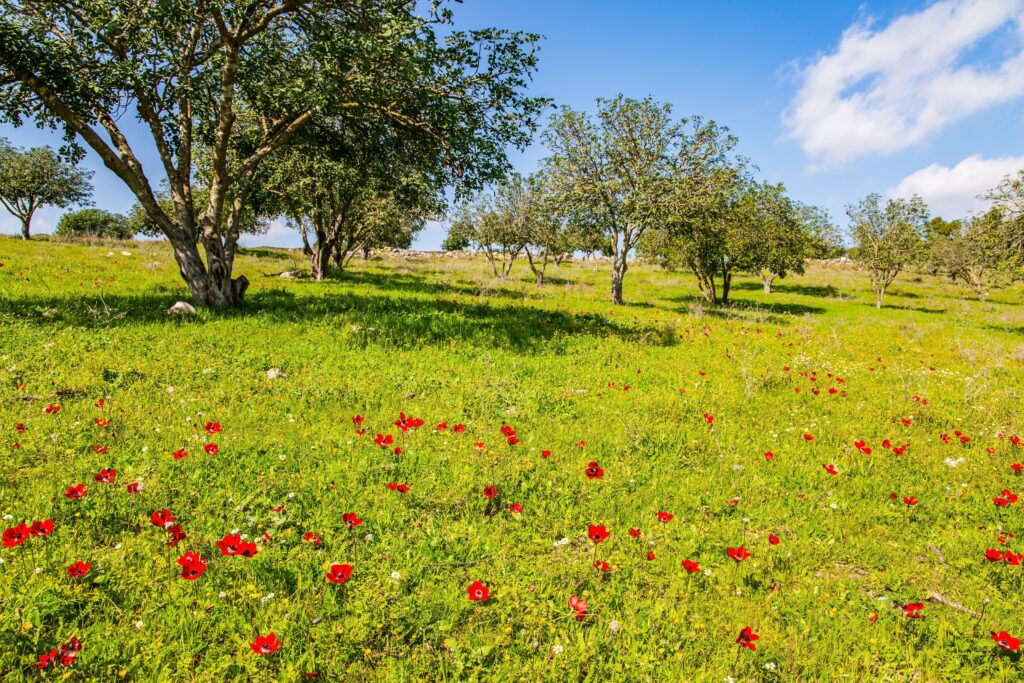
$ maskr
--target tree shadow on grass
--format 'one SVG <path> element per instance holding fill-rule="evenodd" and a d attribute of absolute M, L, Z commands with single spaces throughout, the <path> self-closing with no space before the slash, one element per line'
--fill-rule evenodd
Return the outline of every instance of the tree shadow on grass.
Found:
<path fill-rule="evenodd" d="M 782 293 L 824 298 L 837 298 L 843 295 L 836 287 L 830 285 L 820 286 L 783 283 L 776 282 L 772 286 L 772 293 Z M 761 283 L 753 281 L 744 281 L 742 282 L 735 282 L 731 285 L 732 290 L 751 291 L 764 291 Z"/>
<path fill-rule="evenodd" d="M 493 285 L 489 282 L 472 283 L 450 277 L 444 281 L 430 281 L 415 273 L 390 271 L 386 273 L 360 270 L 346 270 L 332 275 L 327 279 L 343 284 L 357 286 L 370 286 L 378 289 L 429 295 L 456 294 L 500 298 L 512 300 L 522 300 L 530 294 L 501 285 Z M 320 283 L 310 282 L 313 287 Z"/>
<path fill-rule="evenodd" d="M 808 314 L 819 314 L 827 312 L 825 308 L 789 302 L 763 302 L 740 299 L 731 299 L 728 305 L 721 305 L 717 307 L 709 307 L 703 298 L 698 296 L 681 296 L 668 299 L 673 302 L 690 306 L 697 304 L 704 306 L 704 314 L 722 318 L 740 318 L 747 317 L 744 313 L 760 313 L 776 317 L 780 322 L 788 319 L 780 316 L 800 316 Z"/>
<path fill-rule="evenodd" d="M 882 310 L 898 310 L 934 314 L 943 314 L 948 312 L 948 309 L 941 309 L 924 307 L 906 306 L 883 303 Z M 862 305 L 872 308 L 876 308 L 874 303 L 865 303 Z"/>
<path fill-rule="evenodd" d="M 277 288 L 251 290 L 244 309 L 201 310 L 196 317 L 170 318 L 164 310 L 182 294 L 180 290 L 151 289 L 134 295 L 0 298 L 0 325 L 6 320 L 24 322 L 44 328 L 71 326 L 94 329 L 150 325 L 178 326 L 185 328 L 235 321 L 251 321 L 253 328 L 272 323 L 290 323 L 333 328 L 350 343 L 408 348 L 456 341 L 532 353 L 559 339 L 574 336 L 611 337 L 647 345 L 665 346 L 677 343 L 677 335 L 659 325 L 619 322 L 595 313 L 574 314 L 534 307 L 520 302 L 488 301 L 467 302 L 453 297 L 456 293 L 410 275 L 388 276 L 362 273 L 357 279 L 361 286 L 355 291 L 340 291 L 324 288 L 318 283 L 300 283 L 299 292 Z M 394 292 L 428 292 L 432 296 L 418 298 Z M 391 291 L 373 291 L 372 282 Z"/>

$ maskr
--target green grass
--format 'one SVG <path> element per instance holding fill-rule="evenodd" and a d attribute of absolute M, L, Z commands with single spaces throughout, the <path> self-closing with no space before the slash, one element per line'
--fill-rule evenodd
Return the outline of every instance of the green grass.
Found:
<path fill-rule="evenodd" d="M 246 309 L 171 320 L 163 310 L 186 295 L 166 245 L 153 243 L 75 245 L 2 239 L 0 251 L 0 512 L 17 522 L 53 518 L 55 533 L 0 552 L 0 674 L 6 680 L 38 680 L 37 657 L 77 635 L 84 647 L 72 667 L 47 673 L 73 680 L 297 680 L 316 670 L 322 680 L 724 680 L 1021 680 L 1024 664 L 994 646 L 989 630 L 1024 636 L 1023 568 L 984 561 L 987 547 L 1024 552 L 1020 504 L 998 509 L 991 500 L 1004 488 L 1024 488 L 1009 466 L 1024 457 L 1008 440 L 1018 433 L 1024 365 L 1024 314 L 1019 287 L 979 303 L 953 284 L 903 276 L 877 312 L 863 276 L 845 266 L 814 267 L 765 296 L 753 280 L 736 283 L 734 307 L 714 311 L 699 305 L 691 277 L 637 265 L 626 276 L 627 307 L 610 306 L 607 265 L 580 261 L 549 272 L 551 284 L 538 290 L 524 265 L 508 281 L 492 280 L 483 261 L 441 258 L 355 262 L 352 271 L 322 283 L 260 276 L 302 265 L 294 254 L 267 250 L 242 255 L 236 267 L 253 281 Z M 213 542 L 235 529 L 255 540 L 270 534 L 253 559 L 222 557 Z M 148 515 L 161 507 L 171 509 L 189 536 L 173 549 Z M 188 549 L 210 559 L 205 575 L 184 581 L 174 560 Z M 599 575 L 587 526 L 605 524 L 612 536 L 595 549 L 612 570 Z M 260 657 L 247 644 L 273 630 L 283 642 L 278 652 Z M 352 563 L 352 578 L 339 587 L 324 581 L 329 563 Z M 760 635 L 757 652 L 737 651 L 736 636 L 747 625 Z M 373 444 L 375 433 L 392 434 L 405 453 L 397 457 Z M 491 587 L 487 603 L 469 602 L 466 589 L 476 579 Z M 402 411 L 426 422 L 406 435 L 391 424 Z M 893 603 L 924 602 L 924 619 L 910 621 Z M 585 621 L 574 620 L 567 599 L 575 593 L 590 606 Z M 72 580 L 64 569 L 78 559 L 93 564 L 87 577 Z M 753 556 L 737 566 L 725 551 L 743 542 Z M 65 500 L 64 489 L 80 482 L 90 491 L 82 500 Z M 118 468 L 115 486 L 92 479 L 102 467 Z M 466 424 L 464 435 L 434 431 L 440 421 Z M 882 440 L 912 444 L 901 457 L 883 448 Z M 501 425 L 517 429 L 521 444 L 505 446 Z M 590 459 L 605 469 L 599 481 L 583 476 Z M 687 576 L 681 560 L 697 560 L 706 572 Z M 351 510 L 365 521 L 350 531 L 341 516 Z M 971 437 L 969 444 L 939 439 L 955 429 Z M 219 420 L 224 432 L 208 438 L 201 425 Z M 913 509 L 888 497 L 892 492 L 920 500 Z M 366 436 L 356 435 L 351 417 L 365 415 Z M 387 482 L 409 483 L 406 495 L 387 490 Z M 144 493 L 130 497 L 124 487 L 139 479 Z M 322 535 L 319 547 L 302 541 L 307 530 Z M 500 492 L 492 504 L 481 493 L 490 483 Z M 288 378 L 267 380 L 268 368 L 281 368 Z M 203 454 L 206 440 L 219 444 L 218 456 Z M 861 438 L 874 450 L 864 455 L 852 445 Z M 1018 536 L 998 544 L 999 527 Z"/>

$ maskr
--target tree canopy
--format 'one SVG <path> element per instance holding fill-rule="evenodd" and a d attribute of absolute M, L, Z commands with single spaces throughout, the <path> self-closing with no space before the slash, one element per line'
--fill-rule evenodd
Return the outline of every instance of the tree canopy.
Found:
<path fill-rule="evenodd" d="M 21 235 L 23 239 L 31 239 L 31 222 L 35 212 L 42 206 L 54 206 L 63 208 L 76 204 L 81 205 L 88 204 L 93 188 L 89 181 L 92 173 L 62 159 L 49 147 L 40 147 L 24 150 L 12 147 L 6 139 L 0 138 L 0 205 L 21 221 Z"/>

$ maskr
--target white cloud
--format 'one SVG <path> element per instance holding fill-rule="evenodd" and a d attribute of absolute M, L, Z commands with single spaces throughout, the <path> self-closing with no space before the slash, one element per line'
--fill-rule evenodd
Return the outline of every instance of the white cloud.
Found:
<path fill-rule="evenodd" d="M 973 155 L 950 167 L 938 164 L 932 164 L 907 176 L 887 192 L 888 197 L 909 197 L 917 193 L 927 202 L 933 214 L 949 219 L 963 217 L 985 208 L 988 203 L 979 197 L 997 185 L 1004 176 L 1015 173 L 1024 166 L 1024 156 L 984 159 L 979 155 Z"/>
<path fill-rule="evenodd" d="M 1024 96 L 1024 0 L 945 0 L 918 12 L 901 16 L 876 31 L 870 19 L 857 22 L 844 32 L 836 51 L 821 56 L 799 72 L 800 87 L 782 119 L 790 137 L 798 141 L 817 166 L 837 166 L 866 155 L 891 153 L 924 141 L 947 126 L 980 110 Z M 1001 29 L 1012 29 L 1012 51 L 994 65 L 964 63 L 970 52 Z"/>

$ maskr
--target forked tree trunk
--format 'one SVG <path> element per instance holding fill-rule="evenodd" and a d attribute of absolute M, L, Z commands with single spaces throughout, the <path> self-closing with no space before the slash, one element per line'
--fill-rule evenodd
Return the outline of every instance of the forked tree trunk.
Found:
<path fill-rule="evenodd" d="M 774 280 L 776 276 L 774 275 L 767 276 L 762 273 L 761 277 L 763 285 L 763 294 L 770 294 L 772 291 L 772 285 Z"/>
<path fill-rule="evenodd" d="M 313 246 L 309 255 L 311 270 L 311 278 L 318 282 L 322 281 L 326 274 L 333 249 L 333 243 L 323 243 L 318 240 L 317 244 Z"/>
<path fill-rule="evenodd" d="M 249 282 L 245 276 L 231 279 L 231 270 L 233 255 L 233 250 L 226 252 L 222 249 L 219 237 L 204 243 L 207 255 L 207 264 L 200 255 L 198 245 L 190 240 L 175 239 L 172 244 L 175 259 L 179 267 L 179 272 L 187 284 L 194 300 L 198 305 L 217 308 L 242 305 Z"/>
<path fill-rule="evenodd" d="M 22 220 L 21 231 L 21 236 L 23 240 L 27 240 L 31 239 L 30 230 L 30 222 L 31 218 L 29 217 Z"/>

